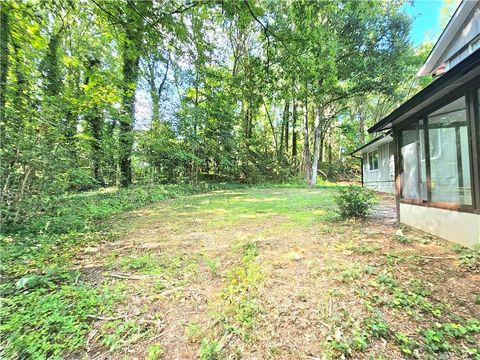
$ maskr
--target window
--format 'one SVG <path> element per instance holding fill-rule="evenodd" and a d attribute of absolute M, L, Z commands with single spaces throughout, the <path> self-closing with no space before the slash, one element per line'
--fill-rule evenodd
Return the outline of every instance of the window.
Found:
<path fill-rule="evenodd" d="M 428 115 L 428 136 L 430 156 L 431 190 L 432 201 L 443 202 L 472 205 L 472 200 L 470 178 L 470 163 L 468 143 L 468 136 L 466 106 L 465 97 L 461 97 Z"/>
<path fill-rule="evenodd" d="M 413 123 L 401 131 L 401 168 L 400 172 L 401 184 L 401 197 L 405 199 L 416 200 L 427 200 L 426 181 L 426 166 L 425 161 L 421 161 L 422 153 L 424 154 L 424 144 L 423 140 L 424 136 L 424 125 L 422 120 Z"/>
<path fill-rule="evenodd" d="M 378 150 L 379 149 L 376 149 L 368 153 L 368 170 L 371 171 L 377 170 L 379 169 Z"/>
<path fill-rule="evenodd" d="M 472 53 L 478 49 L 480 48 L 480 37 L 478 38 L 471 43 L 471 51 Z"/>
<path fill-rule="evenodd" d="M 432 136 L 429 143 L 430 147 L 430 159 L 436 159 L 440 157 L 441 155 L 441 132 L 436 132 L 437 136 Z M 421 161 L 426 161 L 425 156 L 425 147 L 423 130 L 420 130 L 420 147 Z"/>

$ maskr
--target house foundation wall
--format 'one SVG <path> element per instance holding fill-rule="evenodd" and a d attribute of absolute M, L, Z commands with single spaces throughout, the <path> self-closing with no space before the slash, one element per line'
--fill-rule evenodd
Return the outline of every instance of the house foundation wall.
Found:
<path fill-rule="evenodd" d="M 395 186 L 394 181 L 387 181 L 385 182 L 364 182 L 364 187 L 372 189 L 379 192 L 391 194 L 395 194 Z"/>
<path fill-rule="evenodd" d="M 400 203 L 400 222 L 423 231 L 427 232 L 445 239 L 465 246 L 472 247 L 480 244 L 480 215 L 476 214 L 455 211 Z"/>

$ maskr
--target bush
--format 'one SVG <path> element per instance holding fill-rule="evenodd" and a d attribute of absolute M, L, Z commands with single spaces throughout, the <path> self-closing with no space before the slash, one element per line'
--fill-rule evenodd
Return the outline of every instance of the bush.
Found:
<path fill-rule="evenodd" d="M 365 217 L 370 211 L 377 201 L 374 191 L 361 187 L 353 185 L 339 189 L 339 194 L 335 197 L 335 201 L 338 206 L 338 212 L 343 218 L 360 217 Z"/>

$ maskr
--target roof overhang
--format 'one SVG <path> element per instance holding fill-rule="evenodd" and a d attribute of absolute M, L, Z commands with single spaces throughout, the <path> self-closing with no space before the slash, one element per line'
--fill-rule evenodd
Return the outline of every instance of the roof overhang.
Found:
<path fill-rule="evenodd" d="M 386 133 L 381 136 L 380 136 L 365 144 L 359 148 L 355 150 L 349 155 L 354 156 L 362 155 L 379 147 L 380 146 L 390 142 L 394 140 L 390 133 Z"/>
<path fill-rule="evenodd" d="M 370 133 L 388 130 L 399 123 L 411 117 L 436 101 L 460 87 L 476 77 L 480 76 L 480 48 L 439 78 L 434 81 L 396 109 L 383 119 L 367 130 Z"/>
<path fill-rule="evenodd" d="M 459 5 L 450 20 L 432 49 L 421 69 L 417 72 L 417 76 L 429 75 L 436 69 L 434 68 L 455 36 L 461 28 L 464 23 L 473 9 L 478 5 L 478 1 L 464 0 Z"/>

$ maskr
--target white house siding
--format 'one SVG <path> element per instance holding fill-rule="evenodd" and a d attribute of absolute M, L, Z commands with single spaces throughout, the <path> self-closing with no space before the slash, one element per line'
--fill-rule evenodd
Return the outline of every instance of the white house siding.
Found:
<path fill-rule="evenodd" d="M 471 53 L 471 49 L 464 46 L 475 40 L 480 33 L 480 1 L 463 24 L 438 61 L 434 68 L 436 68 L 446 61 L 450 59 L 447 69 L 452 67 L 467 57 Z"/>
<path fill-rule="evenodd" d="M 473 247 L 480 244 L 480 215 L 475 214 L 448 210 L 400 203 L 400 221 L 405 224 L 418 229 L 435 235 L 450 241 L 458 243 L 469 247 Z"/>
<path fill-rule="evenodd" d="M 363 181 L 364 187 L 370 188 L 380 192 L 395 194 L 394 177 L 394 161 L 393 142 L 390 142 L 377 147 L 378 152 L 379 166 L 378 170 L 374 170 L 370 171 L 368 167 L 368 153 L 363 154 Z"/>

